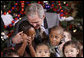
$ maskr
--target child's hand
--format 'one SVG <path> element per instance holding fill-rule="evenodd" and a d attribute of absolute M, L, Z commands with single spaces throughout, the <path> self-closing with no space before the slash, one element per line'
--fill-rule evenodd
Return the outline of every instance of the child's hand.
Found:
<path fill-rule="evenodd" d="M 31 37 L 30 37 L 27 42 L 28 42 L 28 45 L 31 46 L 32 45 L 32 41 Z"/>

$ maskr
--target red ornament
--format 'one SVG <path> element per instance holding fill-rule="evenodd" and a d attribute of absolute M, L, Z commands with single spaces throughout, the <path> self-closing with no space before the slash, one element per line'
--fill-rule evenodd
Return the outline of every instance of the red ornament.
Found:
<path fill-rule="evenodd" d="M 60 8 L 61 9 L 62 9 L 61 5 Z"/>
<path fill-rule="evenodd" d="M 60 14 L 60 16 L 63 16 L 65 14 Z"/>
<path fill-rule="evenodd" d="M 56 11 L 55 7 L 54 9 L 53 7 L 53 11 Z"/>
<path fill-rule="evenodd" d="M 6 15 L 6 12 L 4 12 L 4 15 Z"/>
<path fill-rule="evenodd" d="M 60 11 L 63 12 L 63 10 Z"/>
<path fill-rule="evenodd" d="M 50 5 L 53 7 L 54 5 L 55 4 Z"/>
<path fill-rule="evenodd" d="M 20 11 L 21 14 L 24 14 L 22 13 L 24 12 Z"/>
<path fill-rule="evenodd" d="M 19 13 L 18 16 L 19 17 L 20 17 Z"/>
<path fill-rule="evenodd" d="M 12 24 L 9 24 L 10 27 L 12 27 Z"/>
<path fill-rule="evenodd" d="M 17 20 L 17 18 L 14 19 Z"/>
<path fill-rule="evenodd" d="M 5 30 L 7 27 L 5 24 L 4 26 Z"/>
<path fill-rule="evenodd" d="M 15 3 L 15 5 L 18 5 L 18 3 Z"/>
<path fill-rule="evenodd" d="M 11 8 L 14 9 L 14 7 Z"/>
<path fill-rule="evenodd" d="M 24 5 L 24 3 L 21 3 L 21 5 Z"/>
<path fill-rule="evenodd" d="M 22 11 L 24 11 L 23 7 L 21 10 Z"/>
<path fill-rule="evenodd" d="M 12 21 L 13 24 L 15 21 Z"/>
<path fill-rule="evenodd" d="M 8 12 L 9 13 L 11 13 L 10 9 Z"/>
<path fill-rule="evenodd" d="M 42 2 L 38 1 L 38 5 L 39 4 Z"/>
<path fill-rule="evenodd" d="M 68 4 L 65 5 L 68 6 Z"/>
<path fill-rule="evenodd" d="M 60 1 L 57 2 L 60 3 Z"/>

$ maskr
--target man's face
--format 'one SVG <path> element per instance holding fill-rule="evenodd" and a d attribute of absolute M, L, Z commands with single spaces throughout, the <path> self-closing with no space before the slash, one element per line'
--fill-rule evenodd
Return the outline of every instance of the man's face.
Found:
<path fill-rule="evenodd" d="M 80 51 L 75 48 L 71 46 L 73 45 L 69 45 L 65 47 L 64 52 L 65 56 L 68 57 L 76 57 L 79 52 Z"/>
<path fill-rule="evenodd" d="M 42 24 L 43 20 L 43 18 L 41 19 L 38 15 L 37 13 L 34 17 L 28 16 L 30 15 L 27 16 L 28 18 L 29 23 L 36 29 L 39 29 Z"/>
<path fill-rule="evenodd" d="M 62 38 L 62 34 L 61 36 L 58 31 L 53 31 L 53 29 L 49 35 L 50 42 L 53 46 L 57 46 L 60 42 Z"/>
<path fill-rule="evenodd" d="M 50 54 L 48 46 L 44 45 L 40 46 L 39 45 L 36 49 L 37 58 L 38 57 L 50 57 Z"/>

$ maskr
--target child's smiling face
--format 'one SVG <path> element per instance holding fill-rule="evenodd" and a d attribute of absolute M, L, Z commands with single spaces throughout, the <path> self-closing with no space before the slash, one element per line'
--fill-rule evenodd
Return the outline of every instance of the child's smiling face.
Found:
<path fill-rule="evenodd" d="M 48 46 L 44 45 L 40 45 L 42 46 L 37 46 L 36 51 L 37 57 L 50 57 L 50 54 Z"/>
<path fill-rule="evenodd" d="M 32 39 L 33 41 L 36 34 L 35 29 L 31 27 L 27 32 L 27 35 L 33 38 Z"/>
<path fill-rule="evenodd" d="M 59 44 L 63 36 L 58 32 L 60 31 L 51 30 L 50 35 L 49 33 L 49 37 L 51 45 L 56 46 Z"/>
<path fill-rule="evenodd" d="M 68 57 L 77 57 L 77 55 L 79 52 L 79 50 L 73 47 L 71 46 L 73 45 L 69 45 L 65 47 L 64 52 L 65 56 Z"/>

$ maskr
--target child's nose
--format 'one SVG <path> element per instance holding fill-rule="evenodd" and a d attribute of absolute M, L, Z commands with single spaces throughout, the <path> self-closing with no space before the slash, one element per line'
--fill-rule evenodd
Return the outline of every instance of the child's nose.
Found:
<path fill-rule="evenodd" d="M 45 54 L 46 53 L 42 52 L 42 56 L 45 56 Z"/>
<path fill-rule="evenodd" d="M 56 40 L 56 38 L 53 38 L 53 40 Z"/>

